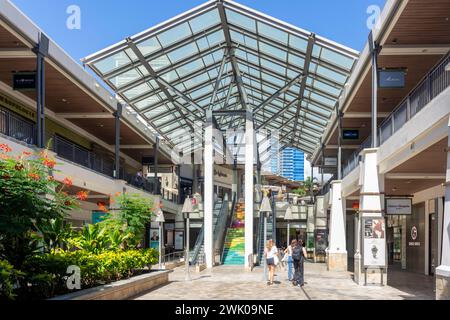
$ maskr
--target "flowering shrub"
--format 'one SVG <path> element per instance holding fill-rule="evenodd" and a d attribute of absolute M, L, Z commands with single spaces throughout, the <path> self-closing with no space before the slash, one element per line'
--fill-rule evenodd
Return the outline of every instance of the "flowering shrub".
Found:
<path fill-rule="evenodd" d="M 149 267 L 157 262 L 158 258 L 158 252 L 153 249 L 148 249 L 144 250 L 108 251 L 97 254 L 88 252 L 83 250 L 73 251 L 67 251 L 57 250 L 51 253 L 36 256 L 27 263 L 27 269 L 35 273 L 40 275 L 39 279 L 52 279 L 48 282 L 42 281 L 34 283 L 34 296 L 39 295 L 40 298 L 46 298 L 69 292 L 66 285 L 67 277 L 67 268 L 70 266 L 79 266 L 81 273 L 81 288 L 84 289 L 131 277 L 140 273 L 145 267 Z"/>

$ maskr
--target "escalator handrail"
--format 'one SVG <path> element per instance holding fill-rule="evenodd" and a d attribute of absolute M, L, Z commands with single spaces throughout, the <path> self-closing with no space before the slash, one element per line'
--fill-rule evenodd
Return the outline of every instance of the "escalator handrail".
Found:
<path fill-rule="evenodd" d="M 227 223 L 229 216 L 228 218 L 229 208 L 229 201 L 227 201 L 229 200 L 223 201 L 222 206 L 219 213 L 214 230 L 214 244 L 213 242 L 215 253 L 217 249 L 219 253 L 222 251 L 220 251 L 223 247 L 224 240 L 224 236 L 226 236 Z"/>

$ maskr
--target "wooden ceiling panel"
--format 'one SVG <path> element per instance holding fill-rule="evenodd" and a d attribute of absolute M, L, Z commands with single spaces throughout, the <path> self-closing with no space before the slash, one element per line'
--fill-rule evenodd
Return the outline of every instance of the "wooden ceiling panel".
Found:
<path fill-rule="evenodd" d="M 27 46 L 15 36 L 13 35 L 7 30 L 2 26 L 0 26 L 0 48 L 4 49 L 19 48 L 27 48 Z"/>
<path fill-rule="evenodd" d="M 403 45 L 418 44 L 450 44 L 450 1 L 446 0 L 409 0 L 407 5 L 387 40 L 388 45 L 394 43 Z"/>

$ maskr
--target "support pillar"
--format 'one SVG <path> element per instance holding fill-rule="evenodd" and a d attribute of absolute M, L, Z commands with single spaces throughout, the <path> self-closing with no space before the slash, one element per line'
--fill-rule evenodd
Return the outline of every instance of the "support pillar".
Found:
<path fill-rule="evenodd" d="M 245 268 L 251 268 L 253 264 L 253 230 L 254 208 L 254 158 L 254 137 L 253 116 L 251 111 L 247 111 L 246 120 L 245 143 Z"/>
<path fill-rule="evenodd" d="M 122 109 L 122 105 L 118 102 L 116 112 L 114 112 L 115 122 L 115 161 L 114 178 L 116 179 L 120 179 L 120 129 L 121 123 Z"/>
<path fill-rule="evenodd" d="M 232 201 L 233 197 L 236 197 L 236 202 L 238 199 L 237 200 L 238 194 L 238 175 L 237 166 L 237 162 L 235 159 L 235 162 L 233 166 L 232 181 Z"/>
<path fill-rule="evenodd" d="M 436 300 L 450 300 L 450 118 L 449 120 L 448 138 L 447 157 L 447 168 L 446 172 L 445 195 L 444 213 L 443 226 L 443 230 L 441 256 L 441 263 L 437 269 L 436 267 Z"/>
<path fill-rule="evenodd" d="M 158 163 L 159 143 L 159 138 L 160 137 L 156 136 L 154 147 L 154 181 L 155 179 L 153 195 L 158 195 L 161 193 L 160 190 L 159 182 L 158 177 L 159 166 Z"/>
<path fill-rule="evenodd" d="M 328 271 L 347 271 L 347 260 L 346 241 L 344 209 L 342 195 L 342 180 L 331 181 L 331 194 L 332 198 L 330 218 L 329 245 L 327 253 L 327 267 Z"/>
<path fill-rule="evenodd" d="M 45 58 L 48 54 L 49 46 L 49 40 L 44 34 L 40 33 L 39 36 L 39 43 L 35 50 L 37 57 L 36 64 L 37 62 L 36 68 L 37 72 L 36 77 L 37 113 L 36 117 L 37 125 L 37 131 L 36 144 L 38 148 L 45 148 L 45 85 Z"/>
<path fill-rule="evenodd" d="M 377 153 L 378 149 L 374 148 L 362 150 L 363 160 L 360 165 L 360 203 L 358 223 L 358 232 L 357 246 L 355 249 L 354 281 L 361 285 L 365 284 L 365 278 L 364 259 L 365 253 L 371 248 L 364 248 L 363 240 L 365 236 L 363 232 L 364 228 L 363 222 L 365 218 L 372 218 L 384 220 L 384 177 L 378 174 L 377 157 Z M 386 262 L 384 266 L 375 266 L 368 269 L 367 276 L 367 284 L 381 284 L 381 276 L 383 279 L 383 284 L 387 285 Z M 386 253 L 386 234 L 383 239 L 384 250 Z M 380 268 L 384 269 L 382 277 Z"/>
<path fill-rule="evenodd" d="M 214 197 L 214 167 L 213 122 L 212 111 L 207 111 L 207 117 L 205 125 L 205 132 L 204 165 L 204 248 L 206 267 L 209 269 L 213 267 L 213 256 L 214 252 L 213 247 L 213 219 Z"/>

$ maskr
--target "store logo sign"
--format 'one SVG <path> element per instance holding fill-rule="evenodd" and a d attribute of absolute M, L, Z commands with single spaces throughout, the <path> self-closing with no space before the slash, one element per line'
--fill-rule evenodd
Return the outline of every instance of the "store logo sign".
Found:
<path fill-rule="evenodd" d="M 416 226 L 413 226 L 411 229 L 411 238 L 413 241 L 417 240 L 418 235 L 418 231 Z"/>

